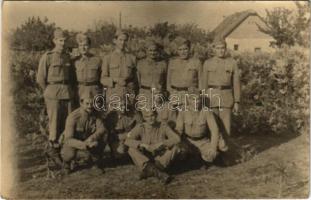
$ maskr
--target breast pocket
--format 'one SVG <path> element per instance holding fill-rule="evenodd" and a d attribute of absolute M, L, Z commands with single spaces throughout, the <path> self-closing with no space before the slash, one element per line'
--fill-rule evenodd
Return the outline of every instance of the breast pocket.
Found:
<path fill-rule="evenodd" d="M 110 66 L 109 64 L 109 71 L 110 77 L 119 77 L 120 71 L 119 65 L 115 64 L 111 64 Z"/>

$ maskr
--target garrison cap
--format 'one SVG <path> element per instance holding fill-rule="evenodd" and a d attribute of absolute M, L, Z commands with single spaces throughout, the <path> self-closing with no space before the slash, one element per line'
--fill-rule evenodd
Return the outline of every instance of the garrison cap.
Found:
<path fill-rule="evenodd" d="M 79 43 L 83 43 L 87 42 L 89 45 L 91 41 L 90 39 L 87 35 L 82 33 L 78 33 L 76 37 L 76 40 L 79 45 Z"/>
<path fill-rule="evenodd" d="M 61 28 L 56 28 L 54 32 L 54 39 L 66 38 L 65 37 L 63 31 Z"/>

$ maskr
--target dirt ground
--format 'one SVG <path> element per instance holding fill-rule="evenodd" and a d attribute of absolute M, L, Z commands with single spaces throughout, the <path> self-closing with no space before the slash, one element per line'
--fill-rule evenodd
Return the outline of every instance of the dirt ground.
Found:
<path fill-rule="evenodd" d="M 303 134 L 303 135 L 292 137 L 261 135 L 263 136 L 243 136 L 237 137 L 235 141 L 245 149 L 244 162 L 230 167 L 219 167 L 213 166 L 207 169 L 203 169 L 199 166 L 195 167 L 186 167 L 190 164 L 185 163 L 180 168 L 184 169 L 174 174 L 174 178 L 170 184 L 165 186 L 160 184 L 155 178 L 139 181 L 138 178 L 138 172 L 131 162 L 115 167 L 107 167 L 105 175 L 95 168 L 78 171 L 60 179 L 48 179 L 45 164 L 45 160 L 43 154 L 43 138 L 31 136 L 19 140 L 20 145 L 17 152 L 19 176 L 18 181 L 14 187 L 11 198 L 124 198 L 307 198 L 309 194 L 309 134 Z"/>

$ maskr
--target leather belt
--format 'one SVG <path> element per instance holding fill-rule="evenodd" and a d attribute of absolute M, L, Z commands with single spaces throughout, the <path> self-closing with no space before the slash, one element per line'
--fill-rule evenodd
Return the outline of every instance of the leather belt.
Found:
<path fill-rule="evenodd" d="M 232 89 L 232 86 L 220 86 L 212 85 L 208 85 L 208 88 L 218 89 L 223 90 L 228 89 Z"/>
<path fill-rule="evenodd" d="M 66 85 L 70 82 L 66 81 L 51 81 L 49 82 L 47 83 L 52 85 L 53 84 L 62 84 Z"/>
<path fill-rule="evenodd" d="M 205 136 L 197 137 L 192 137 L 187 135 L 188 138 L 192 140 L 197 141 L 205 138 Z"/>
<path fill-rule="evenodd" d="M 80 86 L 81 85 L 86 86 L 99 85 L 99 82 L 98 81 L 95 81 L 91 82 L 78 82 Z"/>
<path fill-rule="evenodd" d="M 151 87 L 147 86 L 141 85 L 141 88 L 144 89 L 151 90 Z"/>
<path fill-rule="evenodd" d="M 171 89 L 172 88 L 178 91 L 186 91 L 189 89 L 186 87 L 179 87 L 171 85 Z"/>

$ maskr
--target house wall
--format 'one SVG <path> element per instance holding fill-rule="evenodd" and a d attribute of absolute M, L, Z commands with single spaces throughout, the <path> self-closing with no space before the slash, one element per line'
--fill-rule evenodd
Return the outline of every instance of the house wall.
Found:
<path fill-rule="evenodd" d="M 228 48 L 234 50 L 234 45 L 238 45 L 238 50 L 236 51 L 255 51 L 255 48 L 260 48 L 261 51 L 273 51 L 273 48 L 270 47 L 270 42 L 274 40 L 271 36 L 261 32 L 258 28 L 257 24 L 263 27 L 266 26 L 258 16 L 250 16 L 239 25 L 233 32 L 226 37 L 226 40 Z"/>

